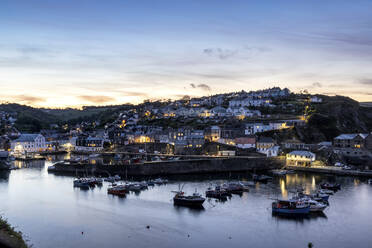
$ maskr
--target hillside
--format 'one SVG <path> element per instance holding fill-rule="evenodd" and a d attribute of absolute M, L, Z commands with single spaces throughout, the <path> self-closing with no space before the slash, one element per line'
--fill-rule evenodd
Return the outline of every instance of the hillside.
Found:
<path fill-rule="evenodd" d="M 84 107 L 81 110 L 68 108 L 66 109 L 57 109 L 35 108 L 29 106 L 17 104 L 10 104 L 0 104 L 0 110 L 8 113 L 17 119 L 15 123 L 15 127 L 22 132 L 38 132 L 42 129 L 48 129 L 51 124 L 62 124 L 66 123 L 73 124 L 79 123 L 83 121 L 91 121 L 98 120 L 101 122 L 107 122 L 112 120 L 115 113 L 120 110 L 128 108 L 128 105 L 109 106 L 101 107 Z"/>
<path fill-rule="evenodd" d="M 370 132 L 372 129 L 372 108 L 367 104 L 360 105 L 358 102 L 347 97 L 339 96 L 331 96 L 317 95 L 323 99 L 323 103 L 309 103 L 305 100 L 308 99 L 309 95 L 298 95 L 292 94 L 293 102 L 290 106 L 298 108 L 306 108 L 307 124 L 305 127 L 298 127 L 289 133 L 282 131 L 279 135 L 277 139 L 295 137 L 308 143 L 312 143 L 327 140 L 331 140 L 340 133 L 363 132 Z M 42 108 L 40 109 L 18 104 L 0 104 L 0 110 L 9 113 L 16 118 L 15 127 L 22 132 L 38 132 L 40 129 L 49 128 L 51 124 L 69 124 L 71 125 L 83 122 L 94 122 L 99 123 L 98 126 L 102 127 L 107 123 L 113 122 L 121 111 L 136 108 L 139 113 L 143 108 L 160 107 L 164 107 L 168 103 L 160 102 L 152 102 L 138 105 L 119 105 L 99 107 L 94 106 L 84 107 L 81 109 L 50 109 Z M 154 120 L 140 120 L 140 124 L 150 125 L 171 126 L 173 119 L 156 119 Z M 178 119 L 174 119 L 176 123 L 175 127 L 186 125 L 192 125 L 199 129 L 197 119 L 186 119 L 181 121 Z M 238 123 L 243 124 L 244 120 Z"/>
<path fill-rule="evenodd" d="M 297 128 L 297 133 L 300 138 L 306 142 L 311 143 L 318 142 L 324 140 L 332 140 L 333 138 L 341 133 L 368 132 L 372 130 L 372 108 L 364 107 L 360 107 L 359 103 L 347 97 L 339 96 L 330 97 L 328 96 L 322 96 L 323 102 L 319 104 L 311 104 L 311 114 L 308 120 L 306 127 Z"/>

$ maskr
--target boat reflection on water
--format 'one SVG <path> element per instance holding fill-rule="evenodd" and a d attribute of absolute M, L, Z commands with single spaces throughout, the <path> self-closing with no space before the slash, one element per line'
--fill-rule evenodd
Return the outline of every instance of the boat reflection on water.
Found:
<path fill-rule="evenodd" d="M 44 160 L 40 160 L 24 161 L 15 160 L 13 163 L 14 163 L 14 168 L 19 169 L 25 168 L 29 168 L 44 169 L 45 167 L 45 162 Z"/>
<path fill-rule="evenodd" d="M 280 221 L 292 221 L 302 223 L 308 222 L 314 220 L 322 219 L 326 220 L 328 219 L 327 215 L 323 212 L 312 212 L 312 213 L 305 215 L 298 216 L 290 215 L 282 215 L 274 213 L 272 213 L 272 217 L 277 220 Z"/>
<path fill-rule="evenodd" d="M 186 212 L 195 215 L 199 215 L 205 211 L 205 210 L 204 206 L 187 206 L 188 207 L 183 206 L 173 205 L 176 212 L 180 214 Z"/>

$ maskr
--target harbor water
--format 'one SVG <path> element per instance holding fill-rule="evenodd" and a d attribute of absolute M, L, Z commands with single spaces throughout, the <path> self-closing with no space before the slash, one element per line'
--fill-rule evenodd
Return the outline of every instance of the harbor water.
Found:
<path fill-rule="evenodd" d="M 311 241 L 315 247 L 368 247 L 372 242 L 372 186 L 356 178 L 346 177 L 331 177 L 309 174 L 292 174 L 275 178 L 266 184 L 258 183 L 241 196 L 235 195 L 228 201 L 222 202 L 208 199 L 204 204 L 204 209 L 192 209 L 174 206 L 172 201 L 173 193 L 181 185 L 186 193 L 192 193 L 196 190 L 203 194 L 208 187 L 230 181 L 249 180 L 250 174 L 195 176 L 169 178 L 169 184 L 155 186 L 136 194 L 132 193 L 123 198 L 106 194 L 109 183 L 104 183 L 102 187 L 86 190 L 73 187 L 73 177 L 50 174 L 46 169 L 53 161 L 34 161 L 27 164 L 16 162 L 20 169 L 0 174 L 0 214 L 8 219 L 10 223 L 23 233 L 29 244 L 40 248 L 53 247 L 194 247 L 305 247 Z M 271 203 L 273 198 L 289 198 L 293 190 L 300 187 L 309 192 L 314 191 L 323 180 L 340 182 L 342 190 L 330 197 L 329 206 L 323 214 L 297 219 L 273 216 L 271 212 Z"/>

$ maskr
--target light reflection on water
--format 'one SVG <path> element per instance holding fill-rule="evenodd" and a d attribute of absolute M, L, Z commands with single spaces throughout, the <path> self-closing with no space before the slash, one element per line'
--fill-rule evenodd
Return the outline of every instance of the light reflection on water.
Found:
<path fill-rule="evenodd" d="M 276 178 L 268 184 L 257 183 L 251 190 L 240 197 L 235 195 L 229 200 L 223 203 L 209 198 L 204 204 L 205 210 L 198 210 L 172 206 L 172 190 L 177 190 L 179 185 L 185 184 L 184 189 L 187 193 L 193 193 L 196 187 L 201 194 L 212 185 L 219 184 L 228 180 L 228 176 L 200 176 L 171 178 L 170 184 L 153 187 L 138 194 L 131 194 L 125 198 L 120 198 L 106 194 L 108 184 L 84 191 L 72 187 L 72 177 L 49 174 L 44 166 L 44 160 L 26 164 L 18 163 L 19 167 L 25 168 L 7 173 L 0 173 L 0 211 L 14 225 L 26 235 L 36 247 L 211 247 L 306 247 L 308 242 L 313 242 L 316 247 L 366 247 L 372 242 L 372 238 L 369 233 L 372 228 L 370 213 L 372 204 L 372 188 L 362 180 L 344 177 L 338 178 L 306 174 L 294 174 Z M 342 184 L 342 190 L 330 198 L 330 206 L 323 215 L 318 215 L 300 219 L 290 219 L 271 215 L 271 198 L 289 198 L 294 190 L 301 188 L 308 192 L 313 192 L 322 180 L 336 181 Z M 249 175 L 244 174 L 233 177 L 243 180 L 249 179 Z M 45 163 L 50 166 L 51 161 L 47 159 Z M 150 224 L 150 229 L 145 228 Z"/>

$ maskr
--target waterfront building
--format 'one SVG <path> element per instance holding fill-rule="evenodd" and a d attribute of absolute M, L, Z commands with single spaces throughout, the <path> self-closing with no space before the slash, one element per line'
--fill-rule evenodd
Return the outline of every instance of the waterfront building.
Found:
<path fill-rule="evenodd" d="M 237 151 L 229 150 L 221 150 L 223 151 L 218 151 L 218 156 L 235 156 L 236 152 Z"/>
<path fill-rule="evenodd" d="M 76 139 L 75 151 L 88 152 L 98 152 L 103 150 L 103 145 L 104 141 L 103 139 L 98 137 L 94 137 L 88 136 L 89 137 L 83 136 L 81 136 Z"/>
<path fill-rule="evenodd" d="M 27 153 L 33 153 L 45 151 L 47 148 L 45 138 L 43 135 L 39 134 L 21 134 L 17 139 L 12 141 L 11 144 L 11 150 L 13 154 L 23 155 Z"/>
<path fill-rule="evenodd" d="M 315 161 L 316 157 L 317 156 L 313 153 L 308 151 L 297 150 L 291 152 L 286 155 L 286 164 L 290 166 L 309 166 Z"/>

